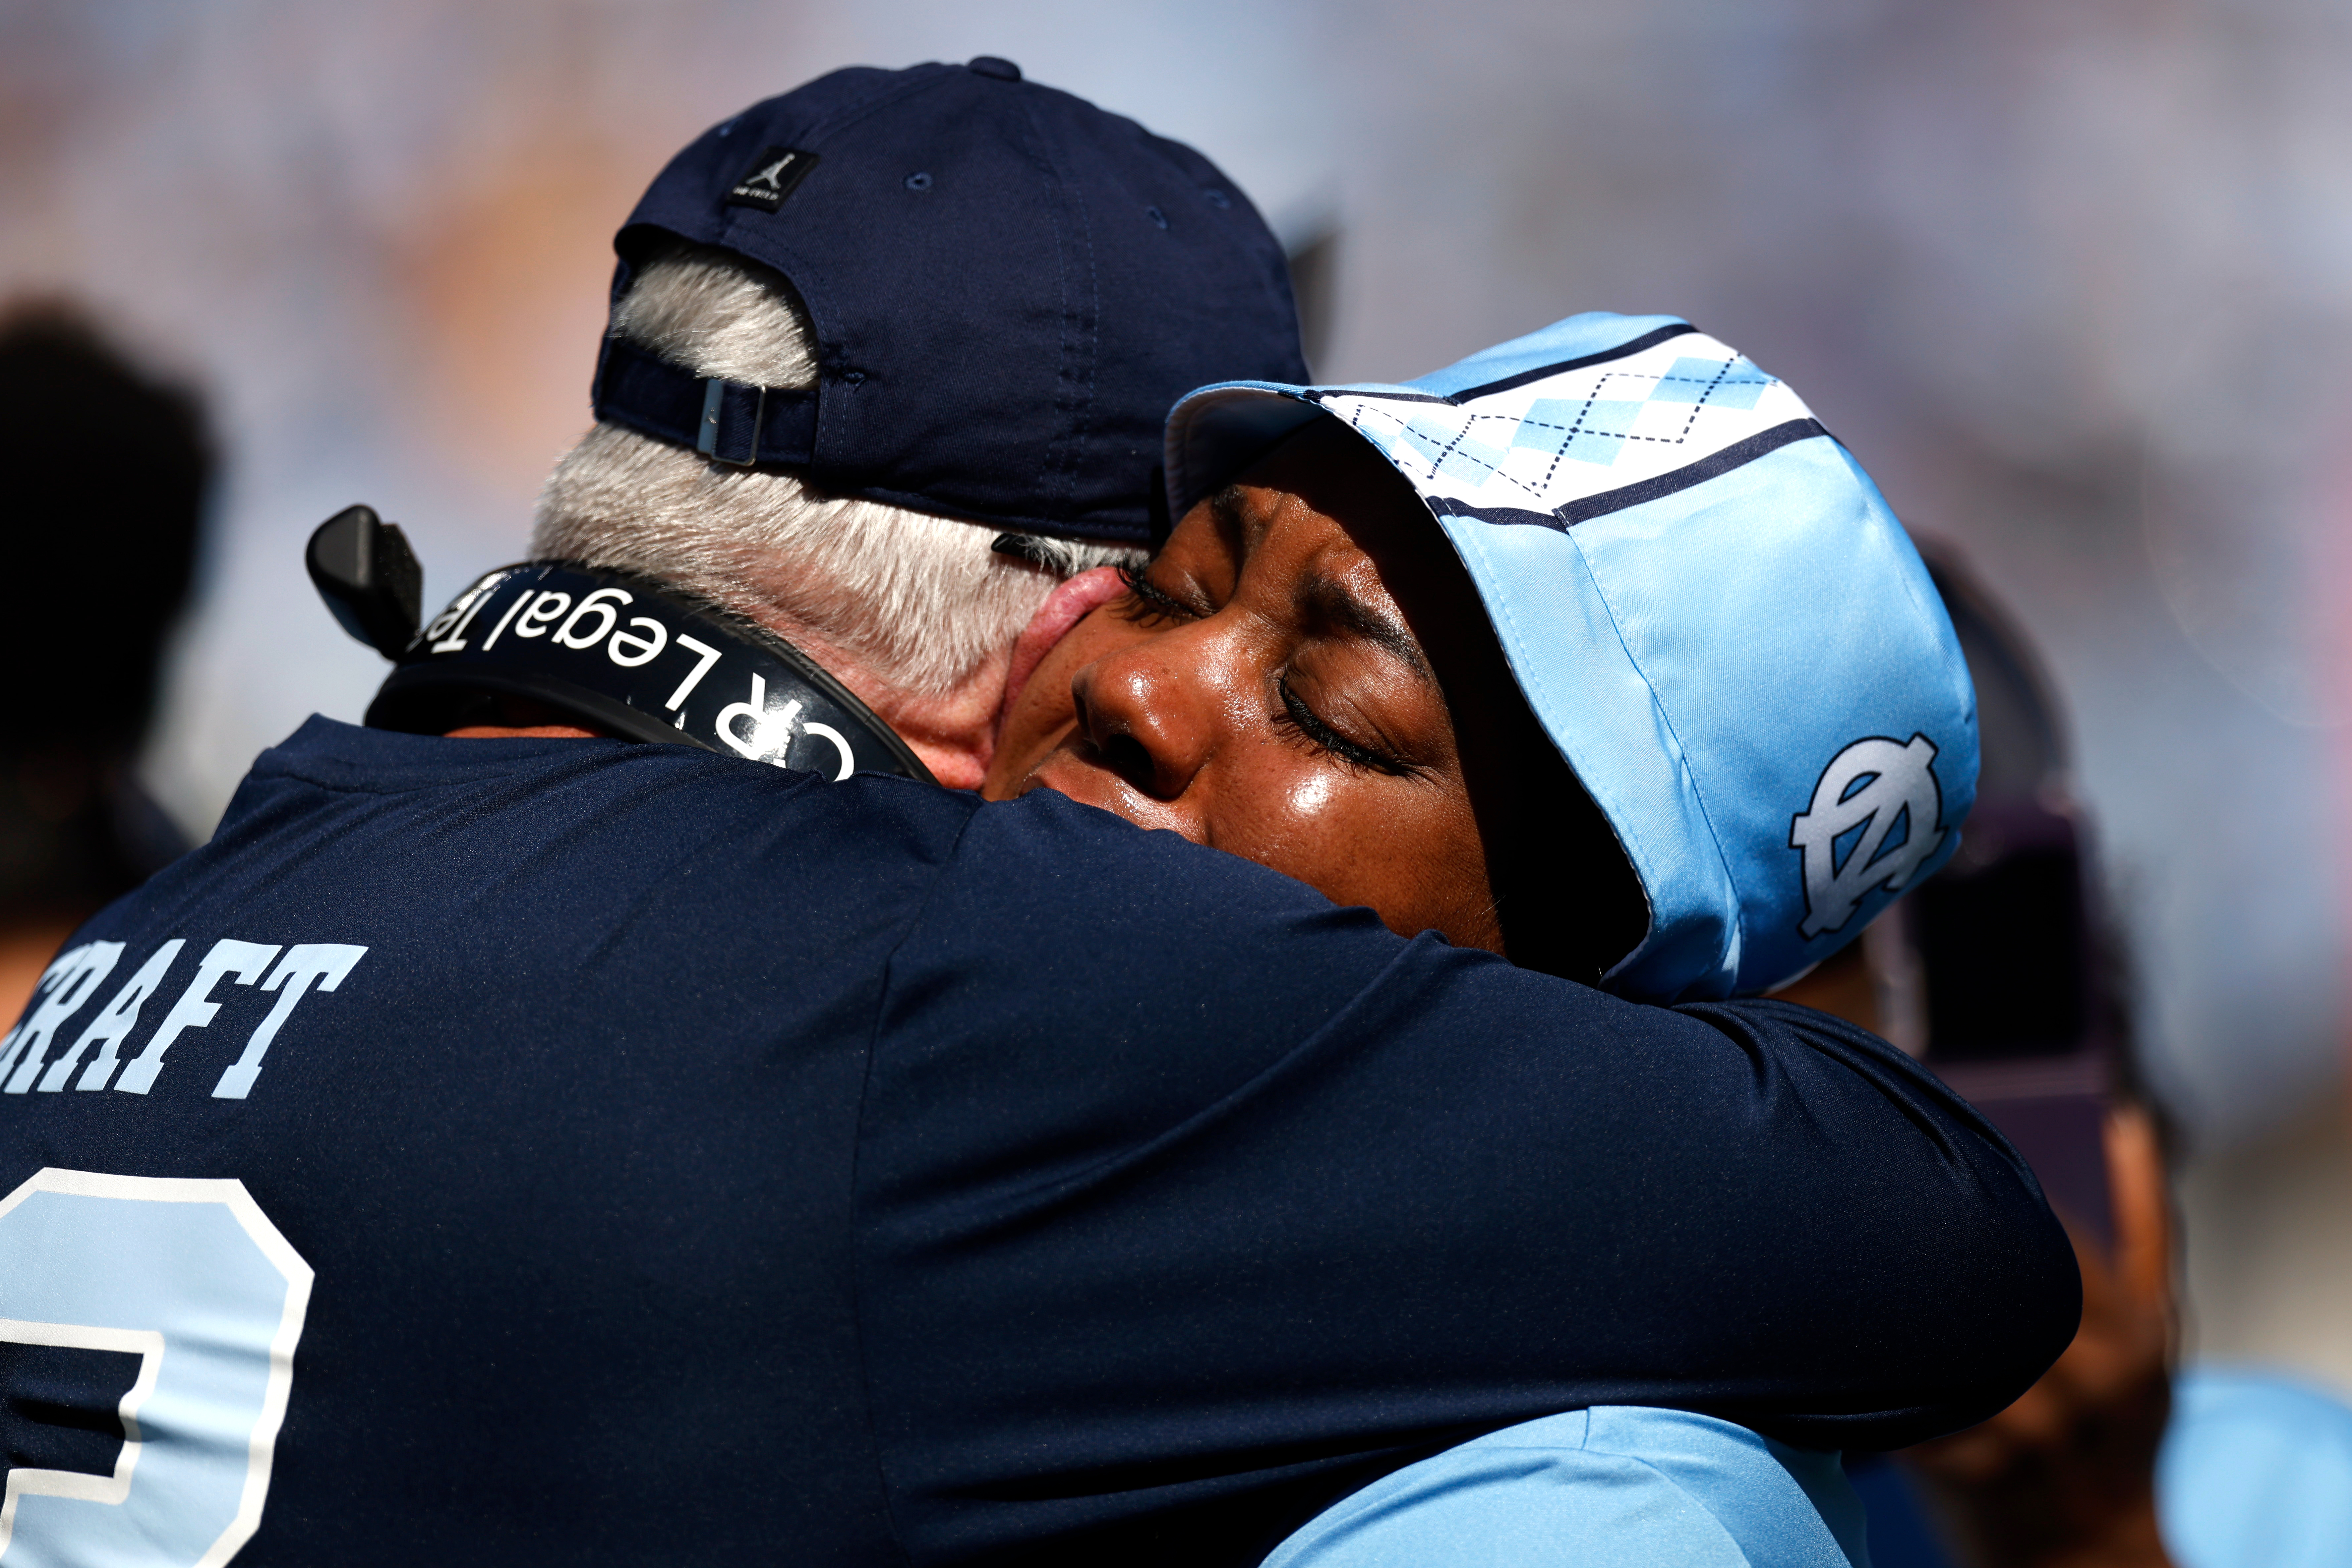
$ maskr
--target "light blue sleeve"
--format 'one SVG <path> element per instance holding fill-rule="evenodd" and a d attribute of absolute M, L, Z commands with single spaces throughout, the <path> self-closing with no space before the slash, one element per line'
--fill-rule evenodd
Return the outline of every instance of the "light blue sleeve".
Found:
<path fill-rule="evenodd" d="M 1868 1568 L 1861 1504 L 1847 1485 L 1836 1456 L 1790 1449 L 1729 1423 L 1687 1413 L 1637 1407 L 1604 1406 L 1548 1417 L 1492 1433 L 1389 1476 L 1335 1505 L 1295 1533 L 1265 1561 L 1270 1568 Z"/>
<path fill-rule="evenodd" d="M 2165 1544 L 2183 1568 L 2352 1568 L 2352 1409 L 2315 1389 L 2276 1376 L 2249 1372 L 2198 1369 L 2184 1373 L 2175 1381 L 2174 1413 L 2158 1458 L 2158 1509 Z"/>

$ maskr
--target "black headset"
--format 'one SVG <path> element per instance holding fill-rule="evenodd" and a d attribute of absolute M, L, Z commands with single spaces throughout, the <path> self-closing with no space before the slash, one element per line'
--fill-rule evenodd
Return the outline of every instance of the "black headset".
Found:
<path fill-rule="evenodd" d="M 364 718 L 371 727 L 435 735 L 476 721 L 486 697 L 523 697 L 629 740 L 684 744 L 840 780 L 863 772 L 937 782 L 903 740 L 832 675 L 788 641 L 740 616 L 638 576 L 561 561 L 504 566 L 481 576 L 421 630 L 422 570 L 400 530 L 364 506 L 352 506 L 323 523 L 310 539 L 305 563 L 316 587 L 344 629 L 395 662 Z"/>

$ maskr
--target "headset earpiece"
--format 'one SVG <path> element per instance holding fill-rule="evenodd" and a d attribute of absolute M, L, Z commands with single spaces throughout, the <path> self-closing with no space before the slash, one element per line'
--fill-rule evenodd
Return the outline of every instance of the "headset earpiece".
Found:
<path fill-rule="evenodd" d="M 423 580 L 421 566 L 398 526 L 384 522 L 372 508 L 354 504 L 321 524 L 310 538 L 305 559 L 310 579 L 337 620 L 350 635 L 396 662 L 415 639 L 421 616 Z"/>

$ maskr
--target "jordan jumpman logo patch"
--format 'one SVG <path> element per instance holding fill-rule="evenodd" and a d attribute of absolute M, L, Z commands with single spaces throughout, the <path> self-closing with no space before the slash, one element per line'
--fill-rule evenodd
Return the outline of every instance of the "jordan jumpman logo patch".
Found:
<path fill-rule="evenodd" d="M 819 161 L 814 153 L 772 145 L 761 151 L 752 165 L 730 191 L 723 205 L 752 206 L 773 214 Z"/>

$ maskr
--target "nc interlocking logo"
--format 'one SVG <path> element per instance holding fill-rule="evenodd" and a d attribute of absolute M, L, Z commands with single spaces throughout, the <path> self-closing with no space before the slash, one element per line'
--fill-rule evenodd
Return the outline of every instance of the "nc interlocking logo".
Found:
<path fill-rule="evenodd" d="M 1942 842 L 1940 789 L 1931 767 L 1938 749 L 1923 734 L 1915 733 L 1907 743 L 1883 737 L 1862 739 L 1843 749 L 1820 775 L 1808 809 L 1793 816 L 1789 845 L 1801 851 L 1807 910 L 1798 930 L 1808 940 L 1843 928 L 1867 894 L 1881 888 L 1898 892 Z M 1892 847 L 1887 842 L 1900 825 L 1904 835 Z"/>

